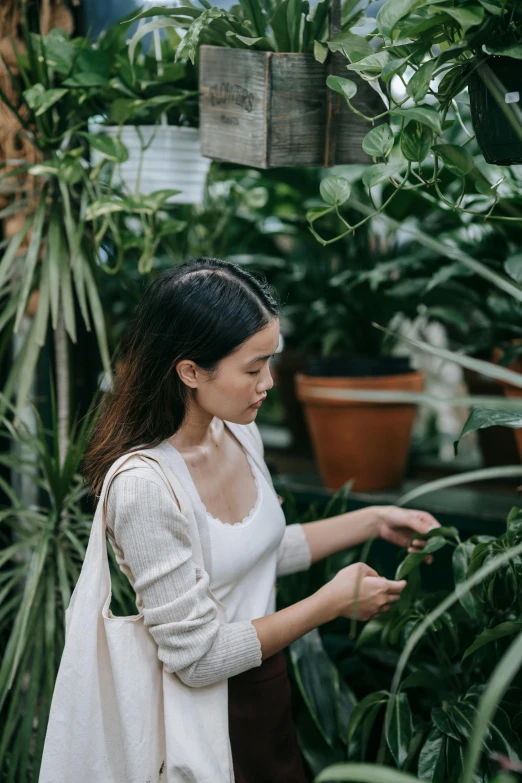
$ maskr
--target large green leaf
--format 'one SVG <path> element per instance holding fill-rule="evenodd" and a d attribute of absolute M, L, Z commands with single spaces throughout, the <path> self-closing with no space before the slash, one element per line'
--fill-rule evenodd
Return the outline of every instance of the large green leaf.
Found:
<path fill-rule="evenodd" d="M 82 133 L 92 148 L 96 150 L 102 157 L 113 162 L 122 163 L 128 160 L 129 154 L 127 148 L 120 140 L 101 133 Z"/>
<path fill-rule="evenodd" d="M 474 168 L 474 162 L 469 152 L 463 147 L 452 144 L 437 144 L 432 147 L 433 151 L 451 171 L 465 175 L 470 173 Z"/>
<path fill-rule="evenodd" d="M 413 734 L 413 720 L 408 698 L 406 693 L 401 692 L 395 697 L 393 706 L 391 710 L 391 716 L 386 728 L 386 739 L 391 752 L 399 769 L 403 766 L 408 755 L 409 749 Z"/>
<path fill-rule="evenodd" d="M 416 121 L 409 123 L 400 134 L 400 144 L 402 153 L 408 161 L 422 163 L 430 151 L 433 139 L 433 130 L 427 126 Z"/>
<path fill-rule="evenodd" d="M 35 84 L 23 93 L 25 99 L 29 107 L 35 112 L 35 116 L 40 116 L 43 114 L 63 97 L 68 91 L 67 89 L 59 88 L 46 89 L 42 84 Z"/>
<path fill-rule="evenodd" d="M 396 580 L 401 580 L 412 571 L 420 566 L 424 561 L 426 555 L 436 552 L 447 544 L 446 539 L 441 536 L 429 538 L 421 552 L 413 552 L 409 553 L 398 567 L 395 577 Z"/>
<path fill-rule="evenodd" d="M 418 122 L 428 127 L 437 134 L 441 134 L 440 115 L 436 108 L 429 104 L 424 104 L 405 108 L 395 107 L 390 108 L 390 113 L 395 116 L 403 117 L 407 122 L 414 121 Z"/>
<path fill-rule="evenodd" d="M 351 188 L 350 182 L 345 178 L 337 176 L 328 176 L 320 182 L 320 194 L 324 201 L 333 206 L 339 206 L 345 203 L 350 196 Z"/>
<path fill-rule="evenodd" d="M 298 686 L 312 718 L 319 731 L 330 746 L 334 746 L 338 733 L 338 727 L 336 715 L 336 707 L 339 691 L 337 670 L 324 650 L 318 630 L 316 629 L 290 644 L 290 657 Z"/>
<path fill-rule="evenodd" d="M 356 755 L 360 757 L 364 757 L 368 740 L 376 718 L 382 706 L 386 704 L 388 700 L 388 693 L 385 691 L 376 691 L 363 698 L 357 705 L 354 710 L 350 719 L 348 730 L 347 743 L 349 756 Z"/>
<path fill-rule="evenodd" d="M 473 726 L 464 766 L 463 774 L 461 779 L 462 783 L 473 783 L 473 776 L 480 757 L 483 742 L 489 731 L 489 728 L 498 705 L 512 681 L 519 671 L 522 660 L 522 633 L 520 633 L 512 643 L 497 665 L 480 700 L 474 718 Z"/>
<path fill-rule="evenodd" d="M 455 20 L 461 28 L 464 36 L 469 29 L 478 25 L 483 21 L 484 15 L 484 8 L 479 5 L 468 5 L 465 7 L 456 7 L 449 5 L 432 5 L 430 10 L 434 13 L 443 13 L 447 14 Z"/>
<path fill-rule="evenodd" d="M 483 646 L 489 643 L 505 637 L 520 633 L 522 630 L 522 620 L 513 620 L 501 623 L 493 628 L 487 629 L 480 634 L 470 647 L 467 648 L 463 655 L 462 661 Z"/>
<path fill-rule="evenodd" d="M 364 151 L 372 157 L 388 157 L 393 147 L 394 141 L 394 136 L 390 127 L 386 122 L 371 129 L 366 135 L 363 140 L 362 146 Z"/>
<path fill-rule="evenodd" d="M 314 783 L 330 783 L 330 781 L 353 781 L 353 783 L 421 783 L 418 778 L 412 775 L 386 766 L 382 766 L 375 764 L 366 764 L 349 763 L 345 764 L 338 764 L 328 767 L 316 778 Z"/>
<path fill-rule="evenodd" d="M 452 560 L 452 565 L 454 581 L 456 586 L 464 583 L 466 579 L 468 570 L 471 560 L 471 556 L 474 549 L 474 543 L 467 541 L 458 544 L 453 553 Z M 471 619 L 476 622 L 480 619 L 481 611 L 474 598 L 470 593 L 465 593 L 459 601 Z"/>
<path fill-rule="evenodd" d="M 429 88 L 430 83 L 437 64 L 437 59 L 430 59 L 422 64 L 407 83 L 406 90 L 407 94 L 417 102 L 424 100 Z"/>
<path fill-rule="evenodd" d="M 383 36 L 390 38 L 398 22 L 415 8 L 421 4 L 422 0 L 387 0 L 377 14 L 377 23 L 379 30 Z"/>
<path fill-rule="evenodd" d="M 519 413 L 515 411 L 504 410 L 500 408 L 473 408 L 455 444 L 455 452 L 457 453 L 459 443 L 466 434 L 482 429 L 494 426 L 502 426 L 517 429 L 522 428 L 522 411 Z"/>
<path fill-rule="evenodd" d="M 445 765 L 446 737 L 436 728 L 432 728 L 427 738 L 420 751 L 418 763 L 418 773 L 421 780 L 436 783 L 444 778 Z"/>
<path fill-rule="evenodd" d="M 393 162 L 373 164 L 366 169 L 363 175 L 363 183 L 369 188 L 395 177 L 405 168 L 405 163 L 402 161 L 393 161 Z"/>
<path fill-rule="evenodd" d="M 327 77 L 326 83 L 329 88 L 339 93 L 349 101 L 350 99 L 354 97 L 357 92 L 357 85 L 352 80 L 333 75 Z"/>

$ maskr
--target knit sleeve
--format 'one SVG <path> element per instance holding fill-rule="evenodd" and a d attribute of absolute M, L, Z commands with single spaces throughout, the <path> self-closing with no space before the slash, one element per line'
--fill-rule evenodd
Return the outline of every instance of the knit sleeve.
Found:
<path fill-rule="evenodd" d="M 296 523 L 287 525 L 284 535 L 278 550 L 277 567 L 277 576 L 282 576 L 306 570 L 310 568 L 311 562 L 311 553 L 303 527 L 301 524 Z"/>
<path fill-rule="evenodd" d="M 181 513 L 174 500 L 153 470 L 144 467 L 131 469 L 115 477 L 109 490 L 107 510 L 107 531 L 121 569 L 128 577 L 136 592 L 138 609 L 143 612 L 144 621 L 158 646 L 158 656 L 167 671 L 176 673 L 185 684 L 195 687 L 206 686 L 260 665 L 262 660 L 260 643 L 253 623 L 246 621 L 222 624 L 219 620 L 215 603 L 208 594 L 209 577 L 207 572 L 196 567 L 193 560 L 188 521 Z"/>

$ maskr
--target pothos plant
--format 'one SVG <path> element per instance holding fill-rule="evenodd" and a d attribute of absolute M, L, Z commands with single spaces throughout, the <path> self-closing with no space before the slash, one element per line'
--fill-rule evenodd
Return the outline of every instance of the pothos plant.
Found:
<path fill-rule="evenodd" d="M 366 118 L 369 128 L 362 147 L 375 161 L 365 171 L 363 180 L 375 212 L 384 210 L 399 190 L 415 190 L 441 207 L 464 210 L 468 214 L 508 221 L 522 221 L 522 212 L 516 202 L 516 185 L 508 169 L 488 167 L 479 153 L 469 115 L 468 82 L 474 76 L 481 79 L 506 113 L 506 123 L 510 122 L 518 136 L 522 138 L 522 116 L 517 104 L 506 105 L 501 87 L 490 66 L 493 58 L 500 56 L 511 58 L 515 69 L 522 56 L 522 9 L 519 3 L 499 0 L 387 0 L 362 35 L 350 29 L 337 37 L 334 48 L 345 56 L 347 70 L 380 88 L 384 103 L 381 114 Z M 324 182 L 322 194 L 329 207 L 334 209 L 350 197 L 350 186 L 342 177 Z M 328 76 L 328 87 L 341 94 L 352 111 L 362 116 L 352 102 L 358 86 L 348 77 Z M 324 213 L 318 209 L 308 215 L 311 229 Z M 354 226 L 344 222 L 343 231 L 350 231 Z M 383 196 L 384 185 L 391 185 Z"/>

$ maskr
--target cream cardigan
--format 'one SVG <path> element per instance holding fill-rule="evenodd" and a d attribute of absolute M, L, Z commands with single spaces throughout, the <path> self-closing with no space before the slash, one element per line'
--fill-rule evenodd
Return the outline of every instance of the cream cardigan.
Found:
<path fill-rule="evenodd" d="M 261 647 L 254 625 L 249 621 L 220 623 L 215 603 L 208 592 L 212 563 L 206 515 L 185 462 L 179 453 L 167 440 L 157 448 L 179 478 L 193 505 L 200 535 L 206 574 L 196 567 L 193 558 L 188 522 L 179 509 L 172 495 L 153 469 L 142 462 L 115 476 L 109 490 L 107 513 L 107 532 L 120 567 L 135 588 L 137 610 L 143 612 L 145 623 L 158 645 L 158 655 L 167 672 L 175 672 L 186 685 L 202 687 L 225 679 L 261 664 Z M 309 568 L 311 560 L 310 552 L 302 526 L 298 524 L 287 525 L 278 553 L 277 575 L 294 573 Z M 224 422 L 271 481 L 264 459 L 262 441 L 256 424 L 242 425 Z"/>

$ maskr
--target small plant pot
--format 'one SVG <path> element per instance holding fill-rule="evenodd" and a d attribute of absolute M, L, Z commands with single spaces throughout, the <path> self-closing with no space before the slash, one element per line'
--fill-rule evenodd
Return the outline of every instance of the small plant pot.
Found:
<path fill-rule="evenodd" d="M 487 65 L 500 84 L 504 106 L 500 105 L 477 71 L 472 74 L 468 83 L 472 123 L 478 144 L 486 161 L 491 164 L 510 165 L 522 163 L 522 138 L 514 129 L 505 112 L 510 103 L 522 107 L 522 66 L 519 61 L 509 57 L 492 57 L 487 60 Z"/>
<path fill-rule="evenodd" d="M 89 132 L 105 134 L 113 138 L 118 137 L 126 147 L 129 153 L 128 160 L 116 166 L 116 177 L 113 184 L 120 184 L 131 193 L 137 192 L 146 194 L 159 190 L 169 189 L 180 190 L 179 194 L 168 199 L 169 203 L 201 204 L 203 200 L 205 184 L 211 161 L 201 155 L 199 143 L 199 129 L 186 127 L 164 125 L 148 126 L 107 126 L 96 123 L 89 123 Z M 101 158 L 94 148 L 91 153 L 93 163 L 97 163 Z M 142 147 L 146 147 L 142 157 Z"/>
<path fill-rule="evenodd" d="M 422 372 L 409 372 L 404 374 L 384 375 L 377 377 L 317 377 L 301 374 L 296 376 L 298 398 L 303 402 L 320 472 L 325 486 L 332 489 L 338 489 L 350 479 L 354 479 L 353 489 L 359 491 L 377 490 L 395 487 L 402 481 L 410 448 L 412 429 L 416 413 L 416 405 L 372 402 L 346 399 L 331 399 L 326 394 L 331 390 L 378 390 L 420 392 L 425 386 Z"/>

